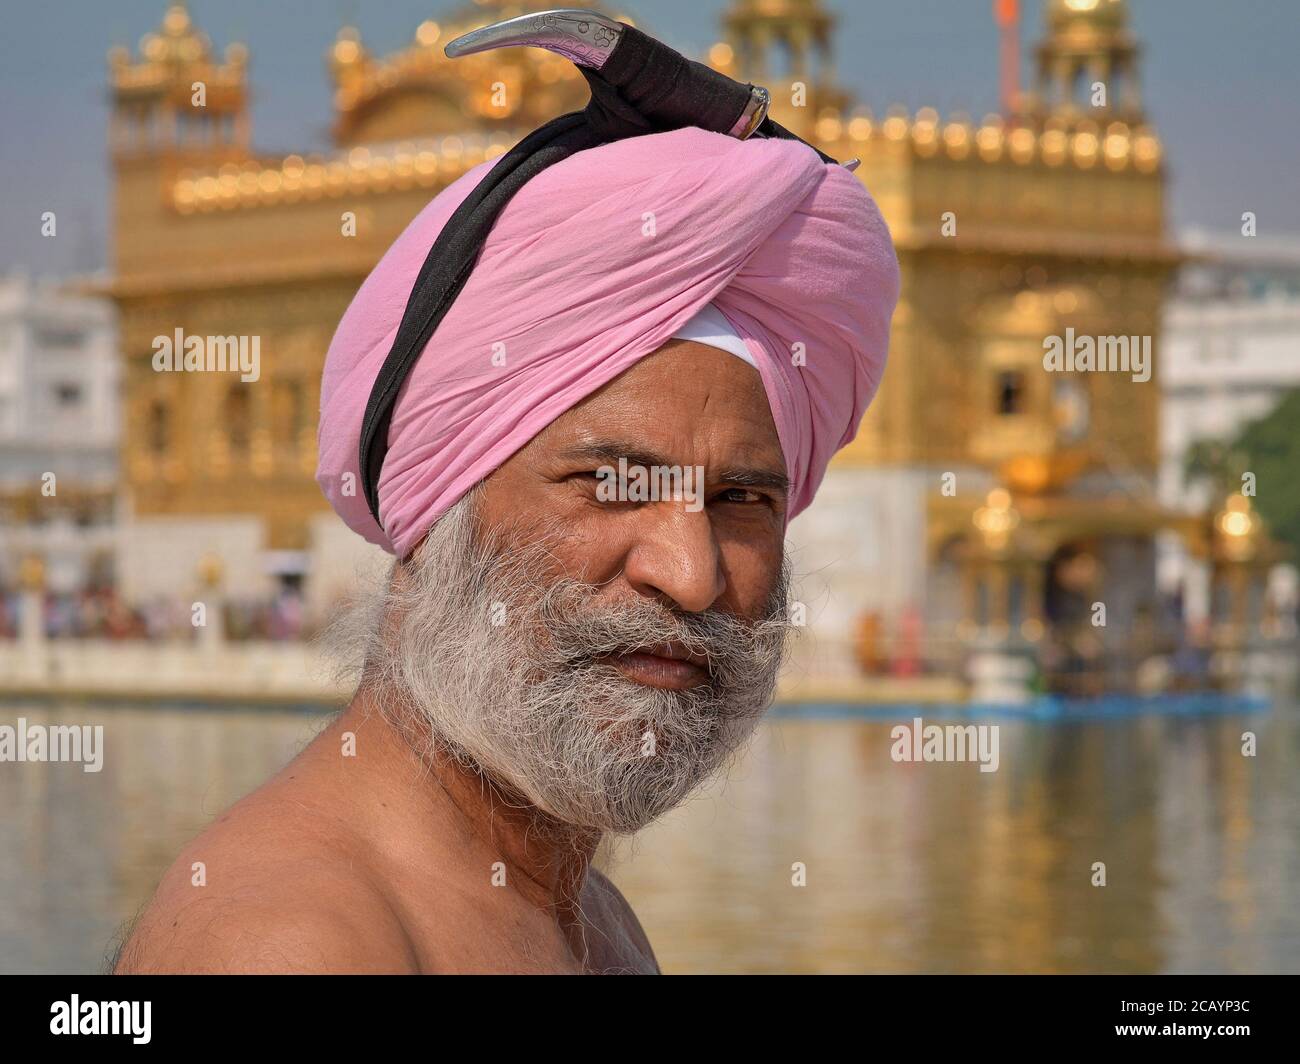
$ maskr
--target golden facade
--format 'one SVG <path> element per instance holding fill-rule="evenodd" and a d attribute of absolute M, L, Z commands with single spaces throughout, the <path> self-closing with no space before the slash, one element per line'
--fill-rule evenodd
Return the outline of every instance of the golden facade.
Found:
<path fill-rule="evenodd" d="M 831 62 L 832 20 L 816 0 L 734 0 L 722 17 L 726 39 L 707 54 L 714 67 L 772 90 L 774 117 L 840 160 L 854 158 L 894 233 L 903 277 L 886 381 L 855 442 L 836 460 L 840 467 L 905 467 L 935 470 L 932 528 L 936 553 L 955 536 L 975 540 L 985 488 L 994 483 L 1030 501 L 1015 513 L 1047 536 L 1029 552 L 1040 563 L 1066 539 L 1096 525 L 1103 507 L 1070 494 L 1076 485 L 1152 482 L 1157 464 L 1158 383 L 1118 373 L 1042 373 L 1043 337 L 1065 333 L 1158 337 L 1162 294 L 1175 257 L 1165 239 L 1162 146 L 1142 118 L 1125 0 L 1049 0 L 1036 85 L 1012 115 L 942 120 L 933 109 L 873 116 L 837 87 Z M 309 518 L 326 507 L 312 479 L 320 370 L 332 332 L 359 284 L 394 238 L 439 189 L 540 123 L 586 102 L 586 85 L 569 62 L 539 49 L 517 49 L 447 60 L 442 45 L 475 26 L 549 3 L 485 3 L 417 28 L 411 45 L 388 57 L 371 56 L 356 29 L 344 29 L 325 59 L 335 89 L 334 152 L 320 156 L 267 157 L 249 147 L 247 51 L 233 44 L 219 60 L 181 5 L 174 5 L 134 59 L 119 50 L 110 56 L 115 109 L 112 142 L 116 179 L 113 294 L 121 310 L 128 407 L 123 463 L 136 516 L 254 513 L 266 519 L 268 549 L 304 549 Z M 263 385 L 249 388 L 233 376 L 153 372 L 152 340 L 179 327 L 189 335 L 260 335 Z M 948 499 L 937 492 L 941 471 L 975 469 L 989 484 Z M 1164 518 L 1132 503 L 1109 507 L 1144 536 Z M 206 106 L 192 105 L 196 82 L 207 85 Z M 1102 82 L 1112 99 L 1088 98 L 1093 83 Z M 346 211 L 355 216 L 355 236 L 345 236 Z M 768 76 L 781 56 L 782 77 Z"/>
<path fill-rule="evenodd" d="M 120 309 L 127 396 L 123 464 L 135 516 L 256 514 L 266 519 L 268 549 L 306 548 L 308 517 L 327 508 L 314 482 L 316 422 L 322 362 L 334 329 L 360 283 L 394 239 L 435 193 L 475 164 L 502 153 L 528 128 L 585 102 L 585 84 L 569 62 L 532 49 L 495 58 L 491 71 L 480 56 L 453 63 L 440 52 L 443 43 L 497 15 L 489 4 L 443 26 L 425 22 L 410 47 L 383 60 L 371 59 L 354 30 L 343 30 L 326 60 L 335 82 L 337 151 L 326 156 L 266 157 L 250 149 L 245 48 L 233 44 L 219 61 L 181 4 L 170 7 L 158 32 L 145 36 L 137 60 L 118 49 L 109 55 L 115 109 L 110 141 L 116 179 L 112 294 Z M 263 383 L 249 388 L 234 374 L 157 373 L 152 367 L 155 337 L 172 335 L 179 326 L 189 336 L 259 336 Z M 193 105 L 197 85 L 206 86 L 205 105 Z"/>

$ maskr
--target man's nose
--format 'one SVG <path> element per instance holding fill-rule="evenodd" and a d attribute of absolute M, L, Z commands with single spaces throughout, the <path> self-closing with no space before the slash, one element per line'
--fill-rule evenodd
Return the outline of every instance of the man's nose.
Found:
<path fill-rule="evenodd" d="M 726 582 L 721 563 L 721 553 L 707 510 L 689 511 L 680 500 L 643 506 L 638 515 L 642 523 L 626 556 L 624 576 L 639 594 L 655 597 L 668 596 L 682 611 L 701 612 L 712 606 L 725 590 Z"/>

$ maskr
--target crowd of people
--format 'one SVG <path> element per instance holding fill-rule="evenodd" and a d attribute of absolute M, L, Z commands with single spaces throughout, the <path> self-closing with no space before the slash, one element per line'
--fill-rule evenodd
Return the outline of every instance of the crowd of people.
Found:
<path fill-rule="evenodd" d="M 201 627 L 209 624 L 209 607 L 196 612 L 194 602 L 177 598 L 155 599 L 136 604 L 127 604 L 113 587 L 97 587 L 69 593 L 45 592 L 42 602 L 42 626 L 46 638 L 182 641 L 196 639 Z M 233 600 L 222 604 L 220 619 L 224 638 L 235 640 L 292 640 L 310 637 L 301 594 L 294 588 L 282 588 L 271 598 L 260 600 Z M 27 597 L 15 588 L 0 589 L 0 638 L 16 638 L 22 630 L 22 614 Z"/>

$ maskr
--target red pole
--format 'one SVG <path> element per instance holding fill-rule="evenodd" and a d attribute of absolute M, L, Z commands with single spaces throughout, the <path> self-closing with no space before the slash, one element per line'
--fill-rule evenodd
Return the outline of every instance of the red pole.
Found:
<path fill-rule="evenodd" d="M 1005 117 L 1010 120 L 1017 114 L 1019 107 L 1019 56 L 1020 52 L 1018 0 L 994 0 L 994 15 L 1000 30 L 1000 84 L 1002 107 Z"/>

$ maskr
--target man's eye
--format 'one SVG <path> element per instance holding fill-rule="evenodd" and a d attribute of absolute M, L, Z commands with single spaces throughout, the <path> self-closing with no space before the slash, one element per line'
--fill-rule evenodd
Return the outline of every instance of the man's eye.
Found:
<path fill-rule="evenodd" d="M 759 493 L 749 489 L 733 488 L 723 492 L 718 496 L 719 501 L 730 503 L 751 504 L 765 501 L 765 497 Z"/>

